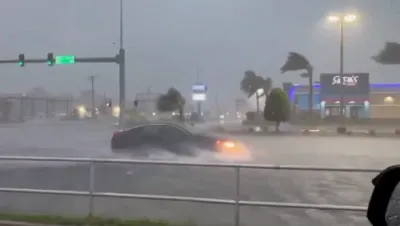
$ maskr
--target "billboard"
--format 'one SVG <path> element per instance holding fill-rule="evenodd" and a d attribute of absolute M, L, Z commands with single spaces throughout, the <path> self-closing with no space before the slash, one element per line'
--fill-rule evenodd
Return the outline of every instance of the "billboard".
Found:
<path fill-rule="evenodd" d="M 370 89 L 369 77 L 369 73 L 347 73 L 343 74 L 343 86 L 341 89 L 341 81 L 339 73 L 332 73 L 328 74 L 320 74 L 320 92 L 321 98 L 333 96 L 340 96 L 342 90 L 344 95 L 354 95 L 361 96 L 365 95 L 365 96 L 369 95 Z"/>
<path fill-rule="evenodd" d="M 192 100 L 195 101 L 205 101 L 206 99 L 206 92 L 208 88 L 207 85 L 201 83 L 197 83 L 193 85 L 192 86 Z"/>
<path fill-rule="evenodd" d="M 196 84 L 192 85 L 192 92 L 195 93 L 205 93 L 207 90 L 207 85 L 203 84 Z"/>
<path fill-rule="evenodd" d="M 192 93 L 192 100 L 195 101 L 205 101 L 206 99 L 206 94 L 204 93 Z"/>

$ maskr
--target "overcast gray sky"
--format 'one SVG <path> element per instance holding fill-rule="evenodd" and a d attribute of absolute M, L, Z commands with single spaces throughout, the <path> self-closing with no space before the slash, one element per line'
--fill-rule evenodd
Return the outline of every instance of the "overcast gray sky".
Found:
<path fill-rule="evenodd" d="M 325 18 L 331 12 L 358 12 L 359 22 L 345 27 L 345 72 L 370 72 L 372 81 L 387 82 L 400 82 L 399 67 L 377 65 L 369 59 L 388 41 L 400 41 L 400 0 L 125 0 L 125 47 L 127 51 L 127 97 L 133 100 L 135 92 L 144 92 L 149 86 L 154 91 L 164 91 L 171 85 L 179 89 L 189 98 L 191 86 L 196 79 L 196 61 L 199 61 L 201 80 L 209 85 L 209 99 L 208 104 L 211 108 L 215 104 L 214 97 L 218 86 L 220 101 L 233 106 L 233 97 L 241 97 L 239 83 L 245 70 L 251 69 L 256 71 L 259 75 L 272 77 L 277 87 L 283 81 L 303 82 L 295 73 L 280 74 L 279 69 L 285 61 L 289 51 L 297 51 L 307 56 L 314 66 L 317 74 L 324 72 L 337 72 L 339 68 L 339 25 L 327 25 Z M 17 57 L 18 53 L 24 53 L 26 57 L 46 57 L 48 51 L 58 55 L 97 56 L 114 56 L 117 52 L 119 41 L 119 0 L 2 0 L 0 11 L 0 25 L 2 30 L 0 38 L 0 57 L 4 59 Z M 118 76 L 117 65 L 103 65 L 95 64 L 58 66 L 50 68 L 46 65 L 28 65 L 24 68 L 20 68 L 16 65 L 1 65 L 1 92 L 22 92 L 36 86 L 43 86 L 50 92 L 78 92 L 91 86 L 86 77 L 94 74 L 102 76 L 97 80 L 97 89 L 114 97 L 118 96 Z"/>

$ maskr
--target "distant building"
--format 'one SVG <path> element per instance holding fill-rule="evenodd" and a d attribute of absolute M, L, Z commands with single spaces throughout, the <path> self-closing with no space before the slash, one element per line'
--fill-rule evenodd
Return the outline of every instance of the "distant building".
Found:
<path fill-rule="evenodd" d="M 92 94 L 91 90 L 85 90 L 83 91 L 82 91 L 77 99 L 77 104 L 82 105 L 83 105 L 87 108 L 91 108 L 92 100 Z M 106 103 L 104 102 L 111 100 L 103 94 L 101 94 L 95 93 L 95 99 L 94 97 L 95 103 L 95 107 L 97 107 L 100 105 Z"/>
<path fill-rule="evenodd" d="M 243 98 L 239 98 L 235 100 L 235 110 L 236 112 L 245 113 L 249 110 L 249 100 L 247 100 Z"/>

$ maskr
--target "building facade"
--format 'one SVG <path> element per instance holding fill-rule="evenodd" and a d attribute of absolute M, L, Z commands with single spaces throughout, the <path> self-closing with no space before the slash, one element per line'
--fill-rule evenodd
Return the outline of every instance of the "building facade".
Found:
<path fill-rule="evenodd" d="M 391 84 L 378 83 L 370 84 L 369 77 L 367 73 L 344 74 L 343 89 L 344 115 L 349 118 L 400 118 L 400 84 L 390 83 Z M 320 84 L 313 84 L 314 93 L 313 98 L 313 108 L 316 113 L 320 114 L 322 118 L 330 116 L 340 116 L 340 100 L 341 94 L 340 80 L 338 80 L 338 74 L 321 74 L 320 80 Z M 293 104 L 295 112 L 299 112 L 308 110 L 308 99 L 309 87 L 304 85 L 293 85 L 288 92 L 289 99 Z"/>

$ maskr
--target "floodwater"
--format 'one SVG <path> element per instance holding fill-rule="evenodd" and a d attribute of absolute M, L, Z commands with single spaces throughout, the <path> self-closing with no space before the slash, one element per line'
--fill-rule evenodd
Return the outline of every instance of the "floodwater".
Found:
<path fill-rule="evenodd" d="M 345 137 L 278 137 L 245 136 L 231 138 L 243 141 L 251 152 L 251 157 L 244 158 L 228 156 L 217 156 L 210 154 L 201 154 L 196 157 L 180 157 L 166 153 L 152 155 L 149 159 L 200 162 L 238 162 L 262 164 L 288 164 L 339 167 L 383 168 L 389 165 L 398 163 L 400 156 L 397 147 L 400 141 L 393 139 Z M 372 190 L 371 180 L 375 174 L 367 173 L 350 173 L 250 170 L 241 170 L 240 198 L 244 200 L 347 205 L 366 205 Z M 194 167 L 127 165 L 118 164 L 96 164 L 95 192 L 112 192 L 202 197 L 203 198 L 235 199 L 235 175 L 232 169 L 221 169 Z M 82 157 L 113 158 L 133 158 L 129 155 L 115 155 L 110 150 L 110 138 L 115 128 L 113 124 L 67 123 L 60 122 L 51 124 L 19 125 L 3 125 L 0 129 L 0 155 Z M 195 221 L 207 225 L 232 225 L 234 210 L 233 206 L 177 202 L 106 198 L 95 198 L 94 214 L 98 215 L 128 218 L 147 217 L 179 221 Z M 0 187 L 76 190 L 87 190 L 89 185 L 89 169 L 87 165 L 81 164 L 62 163 L 2 162 Z M 241 207 L 241 225 L 366 225 L 365 213 L 339 212 L 251 207 Z M 0 212 L 11 211 L 33 213 L 47 213 L 77 215 L 86 215 L 88 211 L 88 199 L 83 197 L 57 196 L 7 193 L 1 195 Z"/>

